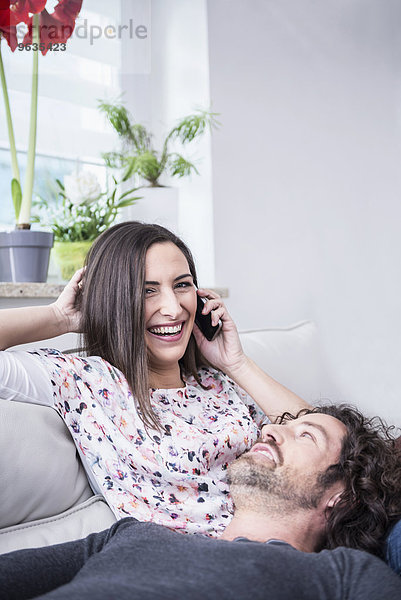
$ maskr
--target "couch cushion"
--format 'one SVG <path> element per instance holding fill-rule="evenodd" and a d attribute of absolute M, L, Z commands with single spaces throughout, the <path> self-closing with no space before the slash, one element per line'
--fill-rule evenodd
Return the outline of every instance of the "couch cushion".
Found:
<path fill-rule="evenodd" d="M 89 498 L 93 495 L 71 437 L 61 417 L 51 408 L 10 401 L 0 400 L 1 475 L 0 498 L 0 528 L 49 517 L 65 511 Z"/>
<path fill-rule="evenodd" d="M 0 530 L 0 554 L 6 553 L 23 548 L 32 548 L 65 542 L 86 537 L 91 533 L 101 531 L 112 525 L 117 520 L 101 496 L 95 495 L 82 503 L 56 516 L 18 525 Z"/>
<path fill-rule="evenodd" d="M 291 327 L 240 332 L 240 336 L 244 351 L 251 358 L 264 370 L 275 379 L 307 401 L 314 404 L 322 400 L 329 400 L 335 388 L 324 363 L 323 356 L 316 324 L 310 321 L 304 321 Z"/>

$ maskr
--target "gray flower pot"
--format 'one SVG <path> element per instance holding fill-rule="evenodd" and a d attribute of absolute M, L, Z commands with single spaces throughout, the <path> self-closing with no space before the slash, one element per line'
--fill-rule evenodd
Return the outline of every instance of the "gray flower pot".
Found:
<path fill-rule="evenodd" d="M 0 281 L 7 282 L 45 282 L 47 278 L 47 274 L 49 262 L 50 252 L 53 245 L 53 233 L 27 230 L 16 230 L 9 232 L 0 232 Z"/>

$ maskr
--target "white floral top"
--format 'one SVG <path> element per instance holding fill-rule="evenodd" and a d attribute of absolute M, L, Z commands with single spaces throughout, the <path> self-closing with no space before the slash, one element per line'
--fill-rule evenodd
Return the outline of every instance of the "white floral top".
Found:
<path fill-rule="evenodd" d="M 183 532 L 219 535 L 231 519 L 232 505 L 225 477 L 227 465 L 251 446 L 256 440 L 261 423 L 266 417 L 246 393 L 222 373 L 210 368 L 201 369 L 199 374 L 203 385 L 210 386 L 207 390 L 201 389 L 193 377 L 189 377 L 184 388 L 151 390 L 151 404 L 163 427 L 162 433 L 155 430 L 146 431 L 140 418 L 126 380 L 121 372 L 99 357 L 84 358 L 74 355 L 65 355 L 56 350 L 42 350 L 29 353 L 37 369 L 39 360 L 51 378 L 52 396 L 45 403 L 42 397 L 39 403 L 53 405 L 64 419 L 93 479 L 117 518 L 132 516 L 142 521 L 152 521 Z"/>

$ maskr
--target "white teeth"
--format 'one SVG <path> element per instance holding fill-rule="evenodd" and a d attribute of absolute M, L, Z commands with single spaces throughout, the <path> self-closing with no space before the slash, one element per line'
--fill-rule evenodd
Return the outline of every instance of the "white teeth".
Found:
<path fill-rule="evenodd" d="M 266 456 L 271 460 L 274 462 L 276 462 L 271 452 L 263 450 L 258 450 L 257 452 Z"/>
<path fill-rule="evenodd" d="M 157 327 L 151 328 L 148 330 L 152 333 L 160 335 L 172 334 L 176 334 L 180 332 L 182 328 L 182 324 L 176 326 L 162 327 Z"/>

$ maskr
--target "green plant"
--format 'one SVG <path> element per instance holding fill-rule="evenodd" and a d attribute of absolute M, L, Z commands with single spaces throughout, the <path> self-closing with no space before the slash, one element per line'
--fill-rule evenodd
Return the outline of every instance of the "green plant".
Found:
<path fill-rule="evenodd" d="M 75 175 L 66 176 L 63 183 L 56 179 L 57 189 L 56 198 L 49 201 L 42 197 L 38 197 L 33 204 L 35 213 L 32 217 L 32 221 L 50 229 L 54 234 L 55 241 L 67 241 L 71 242 L 92 241 L 113 224 L 118 214 L 119 209 L 133 204 L 141 197 L 132 195 L 138 188 L 133 188 L 117 196 L 119 182 L 113 176 L 113 188 L 111 192 L 102 192 L 96 176 L 90 172 L 82 171 Z"/>
<path fill-rule="evenodd" d="M 219 124 L 216 118 L 217 114 L 206 110 L 200 110 L 180 120 L 167 134 L 160 152 L 154 149 L 152 143 L 152 135 L 143 125 L 134 122 L 132 116 L 122 104 L 113 104 L 103 101 L 99 101 L 99 110 L 105 114 L 110 123 L 121 139 L 123 144 L 121 151 L 104 153 L 103 157 L 109 167 L 123 170 L 123 181 L 127 180 L 135 174 L 148 182 L 151 187 L 162 187 L 158 180 L 164 172 L 172 177 L 182 178 L 198 171 L 194 163 L 189 161 L 181 154 L 171 150 L 172 143 L 179 142 L 183 147 L 203 135 L 207 129 L 217 128 Z"/>

